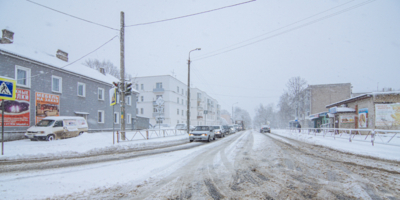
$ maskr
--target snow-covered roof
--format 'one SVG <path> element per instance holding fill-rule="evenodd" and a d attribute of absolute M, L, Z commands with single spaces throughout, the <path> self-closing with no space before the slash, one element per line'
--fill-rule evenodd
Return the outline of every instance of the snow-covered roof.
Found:
<path fill-rule="evenodd" d="M 400 94 L 400 91 L 390 91 L 386 92 L 373 92 L 364 94 L 354 97 L 347 99 L 331 104 L 327 105 L 326 108 L 330 108 L 335 106 L 339 106 L 346 103 L 352 102 L 363 99 L 368 98 L 374 96 L 383 95 L 396 94 Z"/>
<path fill-rule="evenodd" d="M 120 80 L 108 74 L 105 75 L 97 70 L 88 67 L 82 64 L 84 62 L 84 58 L 79 60 L 83 55 L 77 55 L 72 52 L 67 51 L 68 55 L 68 63 L 56 57 L 57 52 L 58 48 L 46 49 L 42 49 L 33 47 L 33 44 L 29 44 L 19 41 L 15 39 L 13 43 L 9 44 L 0 44 L 0 53 L 5 54 L 7 53 L 13 55 L 17 56 L 34 61 L 47 65 L 71 72 L 75 73 L 84 77 L 95 79 L 99 81 L 107 83 L 112 84 L 112 82 L 118 82 Z M 133 93 L 139 93 L 138 91 L 132 88 Z M 32 78 L 40 77 L 40 75 L 38 76 L 32 75 Z"/>

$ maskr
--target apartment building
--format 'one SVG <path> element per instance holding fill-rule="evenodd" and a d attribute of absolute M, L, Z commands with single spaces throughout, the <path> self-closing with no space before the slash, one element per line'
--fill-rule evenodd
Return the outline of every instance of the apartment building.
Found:
<path fill-rule="evenodd" d="M 137 115 L 143 117 L 149 118 L 152 125 L 159 123 L 169 124 L 170 126 L 174 126 L 178 123 L 186 123 L 187 117 L 187 85 L 175 78 L 169 75 L 164 75 L 160 76 L 156 76 L 138 77 L 135 80 L 135 88 L 141 93 L 137 98 Z M 163 100 L 163 104 L 161 110 L 157 110 L 157 105 L 156 101 L 160 96 Z"/>
<path fill-rule="evenodd" d="M 169 75 L 163 75 L 159 76 L 155 76 L 137 77 L 135 80 L 135 88 L 141 93 L 137 98 L 137 116 L 145 117 L 150 119 L 150 124 L 155 125 L 158 123 L 168 124 L 172 127 L 179 123 L 187 124 L 187 85 L 174 77 Z M 191 120 L 190 124 L 194 126 L 201 125 L 212 125 L 217 124 L 218 115 L 220 108 L 216 100 L 197 88 L 191 88 L 191 97 L 190 99 L 191 103 L 190 110 Z M 157 109 L 159 105 L 156 102 L 160 96 L 163 100 L 163 104 L 161 109 Z"/>
<path fill-rule="evenodd" d="M 47 116 L 81 116 L 87 119 L 90 131 L 107 130 L 112 130 L 114 124 L 117 130 L 120 126 L 121 120 L 125 120 L 127 129 L 134 129 L 137 91 L 133 90 L 132 94 L 126 97 L 125 115 L 123 119 L 120 115 L 120 104 L 114 105 L 115 111 L 110 104 L 110 90 L 113 86 L 112 82 L 118 82 L 119 80 L 109 75 L 94 69 L 89 68 L 79 63 L 70 62 L 78 58 L 67 54 L 67 52 L 58 49 L 48 49 L 32 47 L 25 45 L 19 40 L 13 40 L 13 33 L 7 30 L 3 30 L 3 36 L 0 42 L 0 69 L 2 77 L 16 80 L 16 101 L 7 100 L 3 102 L 7 107 L 4 117 L 5 125 L 5 140 L 9 140 L 22 139 L 27 128 L 34 125 Z M 9 41 L 6 37 L 10 37 Z"/>
<path fill-rule="evenodd" d="M 197 126 L 200 125 L 216 125 L 220 124 L 220 105 L 218 104 L 217 100 L 208 95 L 207 93 L 197 88 L 191 88 L 191 125 Z"/>

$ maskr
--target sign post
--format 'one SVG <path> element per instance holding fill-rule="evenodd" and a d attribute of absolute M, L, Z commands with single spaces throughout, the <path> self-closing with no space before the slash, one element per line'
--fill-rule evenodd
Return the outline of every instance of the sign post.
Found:
<path fill-rule="evenodd" d="M 2 155 L 4 155 L 4 116 L 5 104 L 4 100 L 15 100 L 16 96 L 16 82 L 14 79 L 4 78 L 0 77 L 0 99 L 2 99 Z"/>
<path fill-rule="evenodd" d="M 112 106 L 113 108 L 113 113 L 112 111 L 113 119 L 113 144 L 115 144 L 115 140 L 114 133 L 115 132 L 114 128 L 114 105 L 116 104 L 117 100 L 117 94 L 116 89 L 118 88 L 112 88 L 109 90 L 110 98 L 110 106 Z"/>

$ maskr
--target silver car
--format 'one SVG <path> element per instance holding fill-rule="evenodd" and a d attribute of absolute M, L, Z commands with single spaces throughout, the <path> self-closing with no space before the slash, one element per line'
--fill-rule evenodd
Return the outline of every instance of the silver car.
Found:
<path fill-rule="evenodd" d="M 192 131 L 190 132 L 189 137 L 190 142 L 192 142 L 195 140 L 200 140 L 210 142 L 211 140 L 215 140 L 215 135 L 212 126 L 196 126 L 196 128 Z"/>
<path fill-rule="evenodd" d="M 223 127 L 220 125 L 214 125 L 216 126 L 212 126 L 213 130 L 215 134 L 215 136 L 220 138 L 225 137 L 225 132 L 223 131 Z"/>

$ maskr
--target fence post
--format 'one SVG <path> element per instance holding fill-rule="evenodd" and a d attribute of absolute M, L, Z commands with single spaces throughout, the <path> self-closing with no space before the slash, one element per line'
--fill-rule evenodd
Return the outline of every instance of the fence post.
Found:
<path fill-rule="evenodd" d="M 371 132 L 371 141 L 373 147 L 374 145 L 375 136 L 375 132 L 373 129 Z"/>
<path fill-rule="evenodd" d="M 147 141 L 149 138 L 149 132 L 150 131 L 146 130 L 146 135 Z"/>
<path fill-rule="evenodd" d="M 165 130 L 163 130 L 163 137 L 165 137 Z"/>
<path fill-rule="evenodd" d="M 351 139 L 352 135 L 352 130 L 350 130 L 350 133 L 349 142 L 352 142 L 352 137 Z"/>
<path fill-rule="evenodd" d="M 119 143 L 119 131 L 117 131 L 117 143 Z"/>

